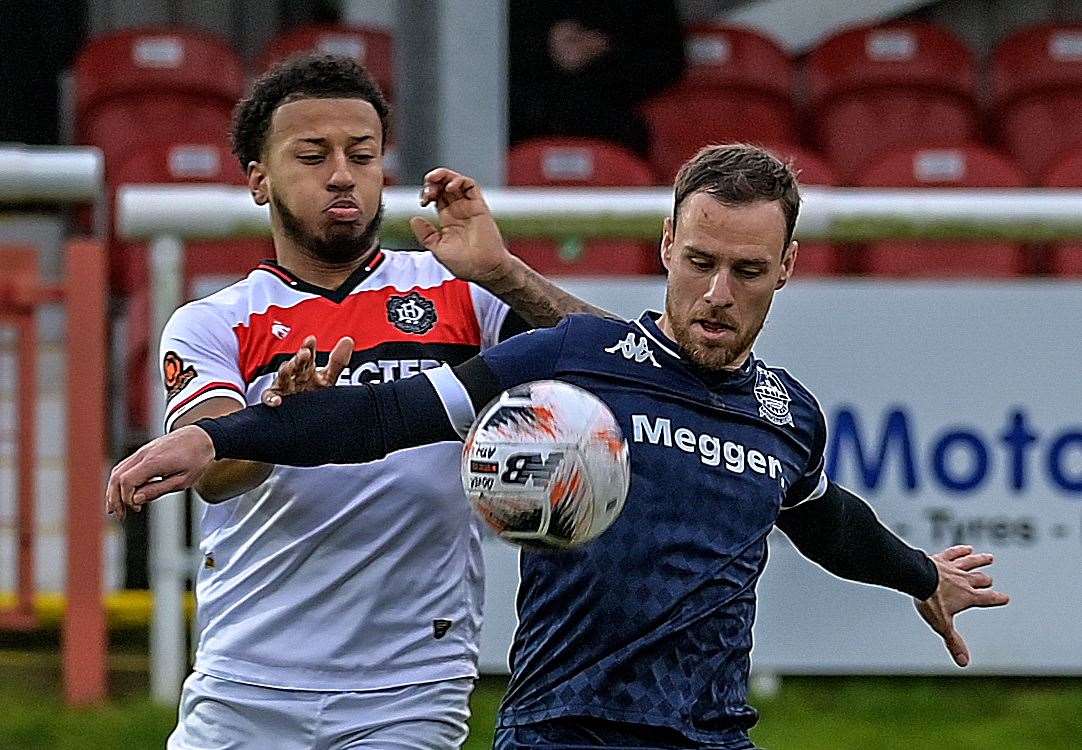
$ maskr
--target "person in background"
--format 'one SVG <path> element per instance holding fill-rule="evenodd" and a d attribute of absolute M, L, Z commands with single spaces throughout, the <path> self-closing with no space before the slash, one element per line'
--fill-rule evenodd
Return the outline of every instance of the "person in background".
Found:
<path fill-rule="evenodd" d="M 0 45 L 4 58 L 0 74 L 0 141 L 38 145 L 55 145 L 60 143 L 63 135 L 60 120 L 60 77 L 65 68 L 71 64 L 84 40 L 86 21 L 86 9 L 84 0 L 55 0 L 45 3 L 26 0 L 5 0 L 0 6 Z"/>
<path fill-rule="evenodd" d="M 676 7 L 670 0 L 563 0 L 541 3 L 518 1 L 510 2 L 509 35 L 510 89 L 510 143 L 541 136 L 584 136 L 614 141 L 645 157 L 650 143 L 649 130 L 635 106 L 677 81 L 684 69 L 682 29 Z"/>

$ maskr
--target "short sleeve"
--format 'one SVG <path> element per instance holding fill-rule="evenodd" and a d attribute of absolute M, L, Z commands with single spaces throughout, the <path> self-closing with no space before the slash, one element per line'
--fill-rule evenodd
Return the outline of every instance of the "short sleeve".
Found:
<path fill-rule="evenodd" d="M 498 344 L 480 355 L 496 377 L 501 391 L 520 384 L 537 380 L 551 379 L 556 371 L 564 341 L 572 324 L 573 317 L 569 317 L 553 328 L 535 329 L 517 335 Z"/>
<path fill-rule="evenodd" d="M 159 352 L 162 380 L 166 393 L 166 414 L 164 428 L 167 433 L 182 415 L 198 405 L 212 398 L 223 397 L 234 399 L 242 407 L 246 406 L 245 384 L 240 370 L 237 339 L 227 322 L 208 305 L 195 303 L 184 306 L 175 312 L 164 329 Z"/>
<path fill-rule="evenodd" d="M 809 458 L 805 472 L 788 490 L 782 504 L 783 509 L 791 508 L 822 496 L 826 490 L 828 480 L 825 472 L 826 420 L 821 409 L 817 404 L 815 420 L 813 428 Z"/>
<path fill-rule="evenodd" d="M 486 290 L 475 284 L 469 283 L 471 297 L 481 332 L 481 349 L 487 349 L 499 342 L 501 329 L 509 311 L 507 304 Z"/>

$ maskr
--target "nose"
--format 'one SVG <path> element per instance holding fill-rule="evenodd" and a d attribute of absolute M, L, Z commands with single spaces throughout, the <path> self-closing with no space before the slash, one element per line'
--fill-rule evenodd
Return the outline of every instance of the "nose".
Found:
<path fill-rule="evenodd" d="M 349 167 L 350 163 L 348 158 L 345 153 L 340 151 L 334 154 L 331 161 L 333 166 L 333 170 L 328 180 L 327 188 L 339 192 L 344 192 L 351 191 L 355 185 L 355 180 Z"/>
<path fill-rule="evenodd" d="M 727 307 L 733 304 L 735 300 L 730 287 L 731 275 L 727 269 L 720 269 L 711 277 L 710 282 L 704 294 L 704 301 L 712 306 L 719 307 Z"/>

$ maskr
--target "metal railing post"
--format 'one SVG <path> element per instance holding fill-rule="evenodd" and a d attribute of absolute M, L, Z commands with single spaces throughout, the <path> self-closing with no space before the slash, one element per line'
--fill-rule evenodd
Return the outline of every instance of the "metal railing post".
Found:
<path fill-rule="evenodd" d="M 161 498 L 149 507 L 149 579 L 154 598 L 150 635 L 150 674 L 152 699 L 159 703 L 175 705 L 184 677 L 189 669 L 183 604 L 189 565 L 185 549 L 185 493 L 175 493 Z M 175 236 L 166 235 L 154 238 L 150 245 L 150 344 L 148 394 L 152 424 L 157 431 L 164 423 L 166 404 L 157 346 L 169 317 L 183 302 L 183 242 Z"/>

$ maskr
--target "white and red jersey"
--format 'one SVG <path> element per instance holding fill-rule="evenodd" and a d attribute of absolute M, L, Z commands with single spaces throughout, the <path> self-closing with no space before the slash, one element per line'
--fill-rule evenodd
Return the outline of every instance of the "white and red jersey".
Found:
<path fill-rule="evenodd" d="M 215 677 L 259 685 L 302 690 L 356 691 L 475 675 L 483 590 L 480 534 L 459 484 L 459 443 L 442 443 L 401 451 L 373 464 L 308 468 L 276 467 L 265 484 L 233 500 L 204 506 L 197 595 L 200 635 L 195 670 Z M 428 252 L 381 251 L 370 264 L 357 270 L 338 290 L 319 289 L 272 263 L 264 263 L 237 284 L 178 309 L 166 327 L 161 344 L 163 379 L 168 392 L 166 428 L 199 403 L 222 395 L 247 405 L 258 403 L 280 364 L 295 353 L 306 336 L 315 334 L 322 357 L 346 334 L 355 340 L 355 353 L 339 385 L 402 378 L 443 363 L 458 364 L 496 342 L 508 308 L 488 292 L 456 278 Z"/>

